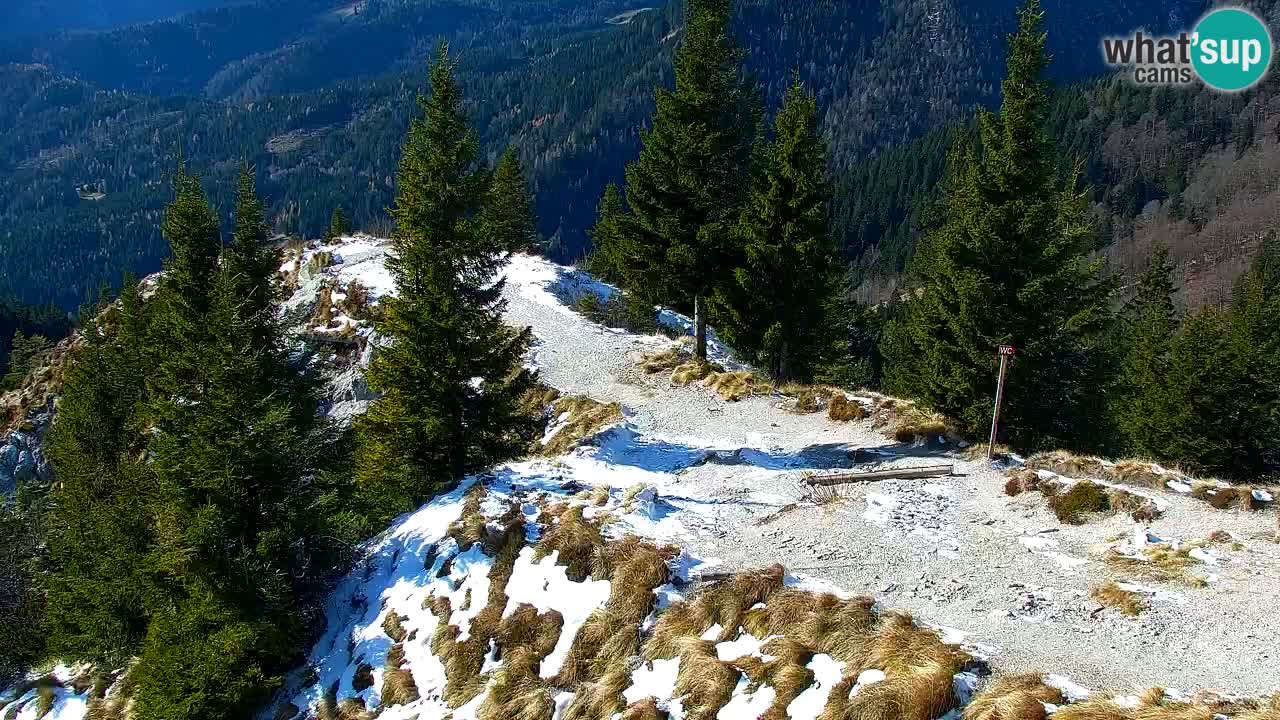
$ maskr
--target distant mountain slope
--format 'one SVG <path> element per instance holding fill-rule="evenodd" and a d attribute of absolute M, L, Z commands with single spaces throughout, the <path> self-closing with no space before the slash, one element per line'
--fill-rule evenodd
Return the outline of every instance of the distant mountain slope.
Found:
<path fill-rule="evenodd" d="M 417 66 L 439 36 L 461 51 L 460 71 L 489 155 L 515 145 L 534 180 L 541 230 L 562 262 L 582 256 L 600 192 L 638 152 L 639 129 L 649 120 L 654 86 L 671 82 L 670 53 L 680 38 L 681 6 L 673 3 L 630 15 L 625 25 L 608 22 L 625 11 L 647 7 L 630 0 L 383 0 L 336 6 L 328 0 L 264 0 L 248 6 L 218 9 L 125 31 L 51 36 L 9 45 L 0 56 L 43 66 L 15 65 L 0 71 L 0 128 L 0 224 L 0 268 L 23 299 L 75 307 L 128 269 L 143 274 L 157 269 L 160 244 L 153 220 L 164 202 L 178 144 L 225 209 L 230 177 L 240 158 L 258 166 L 278 231 L 318 235 L 335 205 L 343 205 L 360 228 L 384 222 L 401 139 L 424 76 Z M 975 107 L 995 101 L 1003 65 L 1004 33 L 1012 28 L 1016 0 L 969 0 L 810 2 L 806 0 L 741 0 L 736 28 L 749 52 L 748 63 L 774 105 L 795 68 L 819 96 L 834 168 L 843 176 L 862 158 L 970 116 Z M 1057 76 L 1070 80 L 1099 70 L 1099 34 L 1144 26 L 1163 29 L 1198 13 L 1200 0 L 1165 0 L 1156 7 L 1131 1 L 1055 2 L 1047 8 Z"/>
<path fill-rule="evenodd" d="M 184 13 L 214 7 L 235 4 L 244 0 L 11 0 L 6 13 L 6 21 L 0 25 L 0 39 L 23 35 L 74 30 L 101 30 L 171 17 Z"/>

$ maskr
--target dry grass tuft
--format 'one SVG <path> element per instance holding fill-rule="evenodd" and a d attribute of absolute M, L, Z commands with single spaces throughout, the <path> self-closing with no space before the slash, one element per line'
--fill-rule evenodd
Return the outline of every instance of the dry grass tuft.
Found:
<path fill-rule="evenodd" d="M 1133 617 L 1139 616 L 1147 607 L 1147 603 L 1143 597 L 1136 593 L 1123 589 L 1112 580 L 1096 586 L 1090 589 L 1090 596 L 1095 600 L 1105 606 L 1115 608 L 1124 614 Z"/>
<path fill-rule="evenodd" d="M 912 404 L 898 409 L 898 413 L 894 425 L 893 436 L 897 441 L 905 443 L 926 440 L 930 437 L 946 434 L 947 429 L 945 417 L 940 414 L 927 412 Z"/>
<path fill-rule="evenodd" d="M 849 399 L 842 391 L 831 395 L 828 407 L 828 419 L 837 422 L 847 422 L 865 419 L 867 413 L 860 403 Z"/>
<path fill-rule="evenodd" d="M 673 371 L 679 366 L 687 362 L 693 355 L 683 345 L 677 345 L 664 350 L 644 355 L 640 361 L 640 367 L 647 374 L 655 374 L 667 371 Z"/>
<path fill-rule="evenodd" d="M 1153 463 L 1146 461 L 1129 459 L 1118 462 L 1108 468 L 1106 477 L 1114 482 L 1118 482 L 1161 490 L 1166 489 L 1168 480 L 1173 476 L 1156 472 Z"/>
<path fill-rule="evenodd" d="M 403 669 L 404 659 L 403 644 L 397 643 L 388 650 L 381 694 L 381 704 L 385 707 L 410 703 L 419 699 L 419 692 L 411 672 Z"/>
<path fill-rule="evenodd" d="M 443 697 L 449 707 L 456 708 L 472 700 L 486 688 L 488 678 L 480 673 L 490 644 L 500 633 L 507 600 L 505 592 L 517 558 L 526 538 L 523 516 L 519 505 L 512 503 L 503 517 L 504 527 L 500 533 L 486 533 L 484 549 L 494 557 L 489 573 L 489 590 L 486 605 L 471 619 L 468 639 L 460 641 L 461 631 L 456 625 L 447 624 L 452 612 L 447 597 L 432 598 L 431 610 L 440 623 L 432 639 L 431 650 L 445 666 L 446 682 Z"/>
<path fill-rule="evenodd" d="M 545 445 L 538 443 L 537 451 L 546 456 L 559 455 L 568 452 L 584 440 L 596 434 L 608 426 L 621 422 L 624 418 L 621 405 L 616 402 L 605 404 L 583 395 L 577 395 L 559 398 L 552 406 L 552 417 L 557 419 L 567 415 L 566 422 Z"/>
<path fill-rule="evenodd" d="M 371 665 L 362 662 L 358 666 L 354 674 L 352 684 L 353 690 L 358 693 L 374 685 L 373 673 L 373 669 Z"/>
<path fill-rule="evenodd" d="M 487 491 L 482 484 L 476 483 L 465 495 L 463 505 L 459 519 L 450 525 L 447 535 L 455 540 L 460 550 L 466 551 L 472 544 L 483 542 L 487 536 L 487 521 L 481 510 L 481 504 L 487 495 Z"/>
<path fill-rule="evenodd" d="M 1164 547 L 1151 547 L 1144 549 L 1141 559 L 1123 555 L 1113 550 L 1104 555 L 1104 562 L 1116 569 L 1132 575 L 1159 582 L 1177 582 L 1193 588 L 1207 587 L 1207 582 L 1190 571 L 1198 562 L 1188 554 L 1194 545 L 1188 545 L 1176 550 Z"/>
<path fill-rule="evenodd" d="M 597 526 L 585 520 L 582 507 L 573 507 L 564 511 L 557 522 L 548 527 L 535 547 L 534 560 L 539 561 L 554 552 L 558 553 L 557 564 L 566 567 L 567 578 L 575 582 L 582 582 L 592 574 L 593 558 L 604 550 L 604 539 Z"/>
<path fill-rule="evenodd" d="M 382 627 L 387 636 L 395 643 L 402 643 L 407 635 L 403 622 L 406 618 L 393 611 L 387 614 L 383 622 Z"/>
<path fill-rule="evenodd" d="M 738 680 L 738 674 L 731 665 L 718 659 L 714 642 L 695 638 L 682 638 L 680 645 L 680 658 L 679 673 L 673 695 L 684 698 L 685 717 L 691 720 L 714 720 L 720 711 L 731 699 Z"/>
<path fill-rule="evenodd" d="M 336 711 L 336 716 L 337 720 L 373 720 L 378 714 L 367 709 L 362 699 L 354 698 L 347 698 L 338 703 Z M 390 704 L 384 700 L 383 706 Z"/>
<path fill-rule="evenodd" d="M 1026 462 L 1026 468 L 1037 470 L 1047 470 L 1066 477 L 1078 479 L 1083 478 L 1101 478 L 1106 476 L 1106 466 L 1099 458 L 1079 455 L 1063 450 L 1039 453 L 1030 457 Z"/>
<path fill-rule="evenodd" d="M 503 664 L 496 672 L 489 690 L 476 715 L 478 720 L 551 720 L 554 715 L 555 703 L 552 689 L 540 680 L 538 673 L 538 658 L 526 648 L 518 647 L 503 658 Z"/>
<path fill-rule="evenodd" d="M 1137 708 L 1118 705 L 1113 699 L 1101 696 L 1090 698 L 1060 707 L 1053 715 L 1054 720 L 1213 720 L 1215 712 L 1207 706 L 1163 700 L 1163 695 L 1158 705 L 1140 703 Z"/>
<path fill-rule="evenodd" d="M 630 674 L 624 666 L 615 666 L 605 673 L 597 680 L 582 683 L 578 686 L 573 700 L 562 715 L 564 720 L 595 720 L 599 718 L 610 718 L 624 709 L 625 701 L 622 694 L 630 685 Z"/>
<path fill-rule="evenodd" d="M 1043 676 L 1033 673 L 1004 676 L 996 679 L 986 687 L 967 705 L 963 714 L 963 720 L 1045 720 L 1047 715 L 1044 703 L 1060 705 L 1066 702 L 1062 692 L 1045 684 Z"/>
<path fill-rule="evenodd" d="M 647 698 L 633 703 L 624 710 L 620 720 L 668 720 L 669 714 L 665 711 L 659 709 L 654 698 Z"/>
<path fill-rule="evenodd" d="M 723 399 L 730 402 L 736 402 L 753 395 L 760 394 L 767 394 L 773 391 L 772 385 L 758 382 L 754 374 L 748 371 L 721 371 L 708 374 L 703 380 L 703 385 L 714 391 Z"/>
<path fill-rule="evenodd" d="M 712 374 L 724 372 L 724 368 L 720 365 L 700 360 L 694 359 L 683 363 L 673 369 L 671 376 L 671 383 L 676 386 L 686 386 L 695 382 L 703 380 Z"/>
<path fill-rule="evenodd" d="M 989 443 L 984 442 L 972 444 L 965 448 L 961 454 L 964 459 L 970 461 L 986 460 Z M 1011 453 L 1011 449 L 1008 445 L 997 443 L 991 456 L 996 459 L 1005 458 Z"/>

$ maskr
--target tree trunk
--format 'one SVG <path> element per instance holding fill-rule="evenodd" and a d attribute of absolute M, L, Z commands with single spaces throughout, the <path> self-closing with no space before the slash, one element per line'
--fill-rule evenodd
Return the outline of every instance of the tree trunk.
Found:
<path fill-rule="evenodd" d="M 788 354 L 788 346 L 787 341 L 783 340 L 779 349 L 775 377 L 779 383 L 784 383 L 790 381 L 790 364 Z"/>
<path fill-rule="evenodd" d="M 694 305 L 694 310 L 695 354 L 698 359 L 705 361 L 707 356 L 706 331 L 706 311 L 703 296 L 699 294 L 695 296 Z"/>

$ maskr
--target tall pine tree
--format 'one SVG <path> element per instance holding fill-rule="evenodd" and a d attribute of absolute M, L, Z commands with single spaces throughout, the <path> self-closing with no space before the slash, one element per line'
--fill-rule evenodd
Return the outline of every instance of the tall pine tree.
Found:
<path fill-rule="evenodd" d="M 706 299 L 727 277 L 736 260 L 728 235 L 739 211 L 745 188 L 745 175 L 761 111 L 759 89 L 745 77 L 741 66 L 744 52 L 729 38 L 730 0 L 689 0 L 686 4 L 684 37 L 675 59 L 675 90 L 657 89 L 656 112 L 651 129 L 642 132 L 642 154 L 626 170 L 626 197 L 631 210 L 626 227 L 631 244 L 637 251 L 636 261 L 625 268 L 628 289 L 650 301 L 694 307 L 697 357 L 705 359 Z"/>
<path fill-rule="evenodd" d="M 1158 457 L 1168 451 L 1168 402 L 1170 353 L 1178 322 L 1173 302 L 1172 263 L 1169 259 L 1167 247 L 1160 243 L 1153 250 L 1148 269 L 1139 277 L 1136 294 L 1129 309 L 1125 354 L 1121 367 L 1120 386 L 1116 395 L 1116 424 L 1126 440 L 1130 450 L 1149 457 Z"/>
<path fill-rule="evenodd" d="M 376 330 L 390 343 L 378 349 L 366 375 L 371 386 L 382 395 L 356 425 L 356 479 L 376 518 L 382 520 L 411 508 L 475 470 L 524 447 L 533 423 L 518 412 L 518 398 L 531 384 L 531 376 L 520 367 L 530 340 L 530 330 L 514 331 L 502 324 L 502 281 L 496 279 L 509 250 L 506 239 L 482 232 L 475 218 L 483 203 L 486 180 L 474 131 L 468 126 L 447 46 L 442 44 L 431 72 L 431 96 L 419 100 L 423 113 L 410 127 L 399 170 L 395 205 L 391 212 L 396 224 L 388 267 L 396 281 L 397 295 L 386 298 Z"/>
<path fill-rule="evenodd" d="M 1269 471 L 1280 470 L 1280 384 L 1280 230 L 1271 230 L 1263 236 L 1259 250 L 1250 270 L 1241 280 L 1236 290 L 1231 313 L 1231 341 L 1236 359 L 1235 371 L 1240 383 L 1237 403 L 1241 405 L 1243 426 L 1247 433 L 1238 456 L 1232 462 L 1236 476 L 1255 477 Z"/>
<path fill-rule="evenodd" d="M 625 231 L 625 210 L 620 192 L 616 183 L 609 183 L 601 197 L 598 207 L 596 222 L 589 233 L 593 244 L 593 250 L 588 265 L 588 271 L 607 282 L 624 283 L 624 269 L 630 266 L 633 261 L 634 253 L 629 245 L 629 239 Z"/>
<path fill-rule="evenodd" d="M 838 290 L 839 274 L 838 256 L 827 225 L 826 150 L 819 134 L 816 100 L 796 79 L 789 90 L 776 120 L 774 138 L 759 148 L 752 186 L 734 235 L 742 245 L 743 264 L 734 271 L 734 281 L 718 290 L 714 301 L 720 334 L 736 349 L 749 354 L 778 381 L 811 380 L 832 330 L 830 310 Z"/>
<path fill-rule="evenodd" d="M 489 185 L 479 217 L 479 232 L 490 238 L 507 252 L 520 252 L 532 250 L 538 245 L 536 223 L 533 210 L 533 202 L 527 180 L 514 149 L 508 149 L 499 161 Z"/>
<path fill-rule="evenodd" d="M 149 366 L 146 314 L 137 283 L 126 277 L 118 306 L 104 311 L 84 329 L 84 344 L 73 352 L 65 377 L 57 414 L 48 437 L 48 454 L 58 482 L 53 493 L 47 528 L 51 571 L 47 580 L 47 633 L 54 656 L 92 660 L 114 667 L 128 660 L 140 647 L 145 634 L 152 581 L 144 562 L 152 536 L 148 510 L 155 479 L 146 460 L 143 410 Z"/>
<path fill-rule="evenodd" d="M 184 339 L 161 333 L 162 381 L 152 384 L 149 406 L 155 427 L 149 445 L 156 485 L 148 504 L 153 536 L 144 565 L 160 584 L 148 609 L 149 623 L 135 672 L 138 718 L 182 720 L 243 717 L 267 697 L 295 659 L 306 630 L 303 595 L 315 549 L 306 517 L 315 404 L 306 381 L 291 367 L 268 299 L 275 262 L 257 240 L 262 228 L 261 208 L 249 182 L 242 180 L 235 242 L 218 260 L 206 261 L 217 249 L 216 225 L 204 221 L 212 214 L 194 184 L 179 194 L 165 222 L 174 257 L 156 292 L 154 317 L 191 331 Z M 179 287 L 202 299 L 200 304 L 189 302 Z"/>
<path fill-rule="evenodd" d="M 1019 30 L 1011 36 L 1008 69 L 1000 112 L 981 114 L 979 147 L 966 147 L 951 163 L 943 224 L 927 234 L 909 268 L 919 289 L 901 318 L 890 325 L 885 336 L 886 385 L 889 391 L 910 396 L 956 420 L 964 431 L 977 434 L 989 424 L 996 379 L 996 347 L 1009 342 L 1019 349 L 1010 369 L 1002 426 L 1012 441 L 1021 446 L 1095 446 L 1107 439 L 1104 374 L 1108 366 L 1100 336 L 1109 321 L 1109 285 L 1100 280 L 1100 265 L 1086 260 L 1095 243 L 1083 195 L 1077 191 L 1075 177 L 1058 182 L 1054 152 L 1045 131 L 1046 91 L 1042 77 L 1047 61 L 1039 0 L 1029 0 L 1019 13 Z"/>

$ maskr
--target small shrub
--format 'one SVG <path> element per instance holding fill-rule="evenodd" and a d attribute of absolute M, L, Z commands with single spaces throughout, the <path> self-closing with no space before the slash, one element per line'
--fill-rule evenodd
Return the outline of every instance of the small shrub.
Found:
<path fill-rule="evenodd" d="M 1009 477 L 1005 482 L 1004 487 L 1005 494 L 1012 497 L 1021 494 L 1023 490 L 1022 484 L 1017 476 L 1013 477 Z"/>
<path fill-rule="evenodd" d="M 1115 608 L 1124 614 L 1136 618 L 1147 606 L 1146 601 L 1138 594 L 1121 588 L 1118 584 L 1111 580 L 1103 584 L 1093 587 L 1090 591 L 1091 597 L 1104 606 Z"/>
<path fill-rule="evenodd" d="M 716 364 L 695 359 L 681 364 L 672 370 L 671 381 L 674 386 L 686 386 L 694 382 L 703 380 L 714 374 L 724 372 L 724 368 Z"/>
<path fill-rule="evenodd" d="M 656 374 L 661 372 L 672 371 L 679 366 L 687 362 L 692 357 L 692 353 L 682 345 L 677 345 L 667 349 L 642 356 L 639 364 L 643 372 L 647 374 Z"/>
<path fill-rule="evenodd" d="M 764 383 L 758 383 L 753 373 L 745 371 L 735 372 L 712 372 L 704 378 L 703 385 L 713 390 L 723 399 L 730 402 L 736 402 L 755 394 L 764 394 L 772 391 L 772 386 Z"/>
<path fill-rule="evenodd" d="M 1027 460 L 1026 467 L 1030 469 L 1047 470 L 1068 478 L 1100 478 L 1106 476 L 1106 467 L 1101 460 L 1095 457 L 1082 456 L 1061 450 L 1035 454 Z"/>
<path fill-rule="evenodd" d="M 1033 673 L 1003 676 L 996 679 L 975 696 L 963 712 L 963 720 L 1044 720 L 1048 716 L 1044 704 L 1063 705 L 1066 699 L 1061 691 L 1045 684 L 1043 675 Z"/>
<path fill-rule="evenodd" d="M 1110 511 L 1111 507 L 1110 498 L 1104 487 L 1088 481 L 1080 481 L 1071 486 L 1066 492 L 1049 497 L 1049 505 L 1057 518 L 1063 523 L 1075 525 L 1083 524 L 1085 514 L 1089 513 Z"/>
<path fill-rule="evenodd" d="M 866 412 L 860 403 L 849 399 L 842 391 L 831 395 L 828 407 L 828 419 L 837 422 L 846 422 L 860 420 L 866 417 Z"/>

